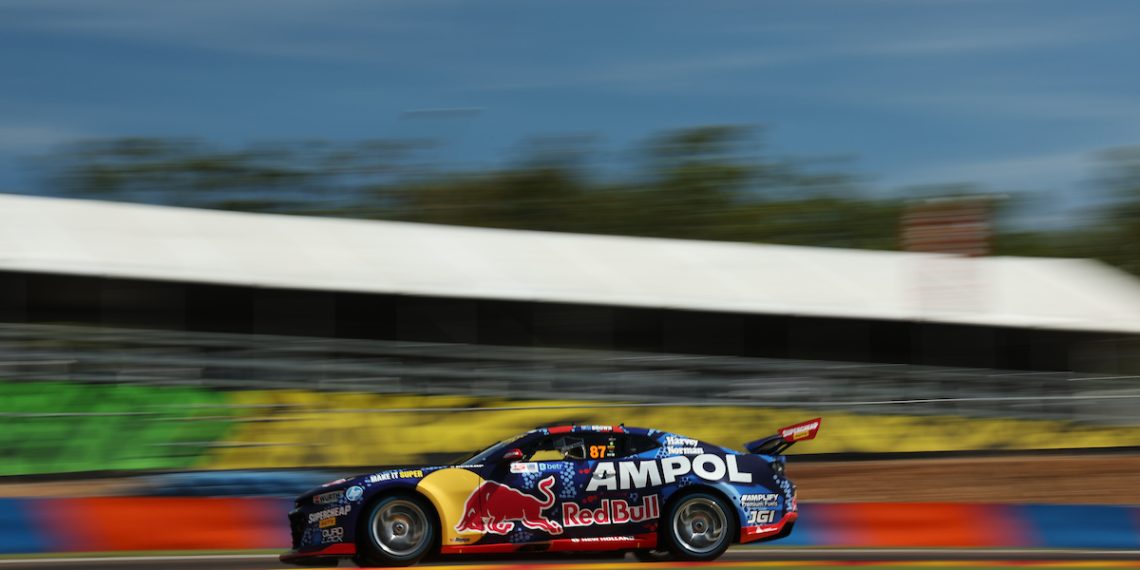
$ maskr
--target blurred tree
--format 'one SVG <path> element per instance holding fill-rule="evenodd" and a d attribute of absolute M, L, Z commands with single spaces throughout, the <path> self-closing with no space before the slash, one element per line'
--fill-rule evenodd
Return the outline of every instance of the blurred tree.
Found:
<path fill-rule="evenodd" d="M 1103 152 L 1099 158 L 1100 173 L 1096 187 L 1104 191 L 1102 200 L 1084 210 L 1072 213 L 1072 223 L 1064 227 L 1047 229 L 1007 229 L 995 235 L 995 253 L 1006 255 L 1095 258 L 1140 276 L 1140 147 L 1123 147 Z M 1030 198 L 1024 195 L 1007 201 L 1004 205 L 1005 215 L 1017 210 L 1031 207 Z"/>
<path fill-rule="evenodd" d="M 763 159 L 757 129 L 737 126 L 711 126 L 670 131 L 651 139 L 642 150 L 643 166 L 618 182 L 597 180 L 588 166 L 591 137 L 556 137 L 528 141 L 523 158 L 507 168 L 489 171 L 435 173 L 414 159 L 430 142 L 373 140 L 350 144 L 309 141 L 253 145 L 232 151 L 189 139 L 129 138 L 84 142 L 63 148 L 40 162 L 49 172 L 47 193 L 64 196 L 249 211 L 385 219 L 505 228 L 718 240 L 753 241 L 845 247 L 894 248 L 897 244 L 898 200 L 866 200 L 850 175 L 840 172 L 819 172 L 805 161 Z"/>
<path fill-rule="evenodd" d="M 425 143 L 413 141 L 365 141 L 348 145 L 334 145 L 321 141 L 257 144 L 238 150 L 214 148 L 193 139 L 124 138 L 81 142 L 66 147 L 40 162 L 49 168 L 49 193 L 70 197 L 115 200 L 209 208 L 270 212 L 288 212 L 327 208 L 333 210 L 360 205 L 356 194 L 363 188 L 392 181 L 402 175 L 407 157 Z"/>
<path fill-rule="evenodd" d="M 1111 149 L 1102 155 L 1103 174 L 1101 182 L 1109 191 L 1110 200 L 1104 209 L 1103 224 L 1090 228 L 1087 240 L 1095 243 L 1095 250 L 1089 252 L 1091 256 L 1095 256 L 1135 274 L 1140 274 L 1140 146 Z"/>

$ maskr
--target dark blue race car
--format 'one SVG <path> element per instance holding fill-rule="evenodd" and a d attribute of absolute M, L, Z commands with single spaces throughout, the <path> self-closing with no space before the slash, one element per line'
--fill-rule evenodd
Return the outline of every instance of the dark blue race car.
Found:
<path fill-rule="evenodd" d="M 795 486 L 785 477 L 783 452 L 795 442 L 814 438 L 820 426 L 820 418 L 780 429 L 776 435 L 746 444 L 747 454 L 660 430 L 614 426 L 566 426 L 539 428 L 496 444 L 454 465 L 389 470 L 335 481 L 300 496 L 289 516 L 294 548 L 280 558 L 293 564 L 320 565 L 348 558 L 363 566 L 400 566 L 414 564 L 429 553 L 452 554 L 589 551 L 632 551 L 642 560 L 676 559 L 702 562 L 717 558 L 732 544 L 776 539 L 789 535 L 797 517 Z"/>

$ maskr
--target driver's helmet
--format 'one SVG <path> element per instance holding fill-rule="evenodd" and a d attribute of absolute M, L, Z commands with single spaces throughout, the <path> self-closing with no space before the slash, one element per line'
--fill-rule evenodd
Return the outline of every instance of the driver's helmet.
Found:
<path fill-rule="evenodd" d="M 585 460 L 586 456 L 586 447 L 582 438 L 568 436 L 564 436 L 555 441 L 555 448 L 567 459 Z"/>

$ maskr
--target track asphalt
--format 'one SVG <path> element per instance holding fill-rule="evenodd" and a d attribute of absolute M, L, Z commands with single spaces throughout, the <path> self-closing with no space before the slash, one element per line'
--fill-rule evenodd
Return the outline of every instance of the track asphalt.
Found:
<path fill-rule="evenodd" d="M 1140 568 L 1140 550 L 1052 550 L 1030 549 L 806 549 L 738 547 L 731 550 L 715 563 L 695 566 L 730 568 L 827 567 L 833 566 L 955 568 L 1044 567 L 1051 568 Z M 279 563 L 273 554 L 227 554 L 227 555 L 55 557 L 0 559 L 0 570 L 35 569 L 39 570 L 128 568 L 134 570 L 163 569 L 186 570 L 238 570 L 300 568 Z M 652 568 L 663 570 L 694 565 L 675 565 L 671 563 L 639 564 L 629 555 L 624 560 L 613 557 L 598 559 L 547 556 L 521 559 L 486 558 L 449 559 L 421 564 L 436 570 L 458 567 L 468 570 L 509 570 L 513 568 L 539 570 L 547 565 L 561 570 L 608 570 Z"/>

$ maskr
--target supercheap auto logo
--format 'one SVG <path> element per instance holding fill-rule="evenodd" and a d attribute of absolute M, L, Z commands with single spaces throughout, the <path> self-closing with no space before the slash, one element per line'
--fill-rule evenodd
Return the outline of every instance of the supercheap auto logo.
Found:
<path fill-rule="evenodd" d="M 346 515 L 350 512 L 352 507 L 349 505 L 341 505 L 343 506 L 334 507 L 314 513 L 308 514 L 308 522 L 313 523 L 323 519 L 333 518 Z"/>
<path fill-rule="evenodd" d="M 787 441 L 793 441 L 808 438 L 818 429 L 820 422 L 818 420 L 782 429 L 780 435 Z"/>

